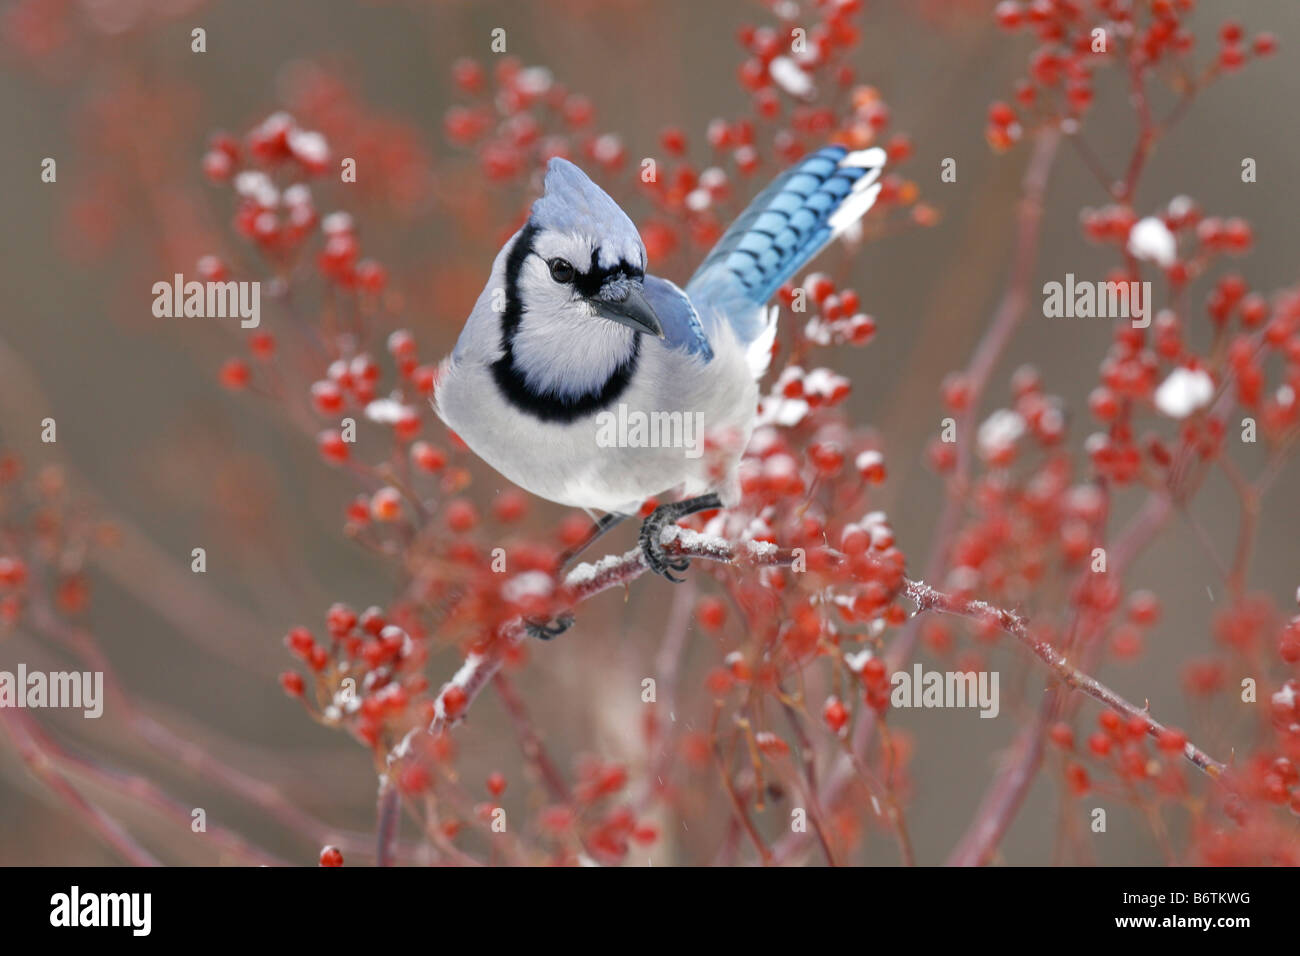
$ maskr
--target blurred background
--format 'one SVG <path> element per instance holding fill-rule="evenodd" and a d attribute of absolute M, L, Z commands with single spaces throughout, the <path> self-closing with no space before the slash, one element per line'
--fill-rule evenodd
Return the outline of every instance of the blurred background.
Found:
<path fill-rule="evenodd" d="M 232 249 L 230 193 L 206 182 L 199 163 L 213 130 L 240 134 L 280 107 L 310 113 L 307 90 L 337 81 L 347 95 L 324 130 L 337 154 L 360 156 L 358 188 L 322 183 L 318 208 L 346 207 L 356 216 L 367 252 L 388 265 L 404 319 L 429 361 L 448 351 L 527 192 L 484 181 L 472 157 L 446 143 L 441 118 L 455 99 L 449 67 L 463 55 L 490 62 L 490 31 L 505 28 L 509 53 L 593 100 L 598 128 L 619 132 L 631 157 L 653 154 L 662 127 L 683 128 L 700 158 L 708 120 L 744 111 L 736 31 L 771 18 L 754 2 L 355 2 L 351 0 L 92 0 L 6 5 L 0 59 L 0 205 L 0 444 L 33 470 L 62 464 L 70 484 L 118 527 L 118 546 L 96 551 L 87 574 L 93 598 L 84 619 L 135 700 L 179 736 L 273 788 L 333 832 L 372 830 L 376 784 L 369 756 L 351 740 L 308 722 L 275 681 L 288 662 L 281 637 L 295 623 L 318 627 L 330 602 L 384 603 L 393 591 L 390 569 L 341 535 L 343 509 L 356 490 L 346 474 L 322 468 L 312 443 L 261 400 L 221 389 L 216 369 L 235 348 L 235 323 L 153 318 L 151 286 L 210 252 Z M 923 456 L 943 414 L 937 391 L 944 374 L 965 364 L 1002 291 L 1026 146 L 998 156 L 984 142 L 987 107 L 1023 75 L 1029 40 L 997 30 L 988 1 L 872 0 L 863 16 L 857 75 L 879 89 L 916 149 L 904 170 L 942 219 L 863 248 L 837 274 L 853 284 L 880 327 L 873 345 L 832 356 L 830 365 L 853 380 L 852 419 L 876 424 L 891 468 L 882 498 L 905 553 L 924 561 L 941 491 Z M 1235 264 L 1254 288 L 1269 291 L 1295 282 L 1300 78 L 1291 51 L 1300 40 L 1300 6 L 1290 0 L 1201 0 L 1193 24 L 1209 49 L 1218 23 L 1230 14 L 1278 35 L 1283 52 L 1211 87 L 1158 150 L 1135 205 L 1141 216 L 1187 192 L 1212 214 L 1245 216 L 1255 228 L 1255 251 Z M 533 653 L 516 680 L 560 760 L 592 749 L 611 759 L 637 760 L 638 684 L 657 648 L 656 627 L 683 597 L 662 581 L 640 580 L 626 597 L 609 593 L 588 606 L 574 631 Z M 1141 658 L 1098 675 L 1225 758 L 1236 718 L 1189 711 L 1180 686 L 1181 662 L 1210 648 L 1217 576 L 1185 524 L 1175 522 L 1128 579 L 1161 595 L 1167 610 Z M 965 829 L 1016 723 L 958 711 L 907 711 L 897 721 L 916 741 L 909 819 L 919 860 L 937 864 Z M 144 775 L 268 851 L 310 864 L 320 845 L 206 783 L 202 775 L 123 730 L 111 711 L 98 723 L 51 711 L 40 718 L 66 746 Z M 119 861 L 31 777 L 11 745 L 0 742 L 0 864 L 105 864 Z M 987 409 L 1004 404 L 1011 370 L 1032 362 L 1069 406 L 1072 444 L 1089 432 L 1086 400 L 1110 337 L 1107 322 L 1043 319 L 1035 302 L 994 378 Z M 1063 150 L 1050 181 L 1036 288 L 1069 272 L 1102 277 L 1114 252 L 1087 244 L 1078 227 L 1079 208 L 1106 202 L 1076 154 Z M 1297 585 L 1296 469 L 1283 476 L 1259 540 L 1250 583 L 1287 608 Z M 518 748 L 497 700 L 485 694 L 464 733 L 460 768 L 467 781 L 519 766 Z M 88 785 L 88 791 L 169 862 L 215 863 L 212 846 L 140 805 Z M 1010 863 L 1049 863 L 1058 831 L 1056 785 L 1040 780 L 1002 847 Z M 1101 72 L 1087 138 L 1109 167 L 1121 166 L 1134 132 L 1119 75 Z M 1094 851 L 1109 865 L 1161 861 L 1146 829 L 1121 810 Z M 1196 500 L 1195 514 L 1226 553 L 1237 529 L 1236 499 L 1216 477 Z M 0 637 L 0 669 L 69 666 L 18 628 Z M 657 843 L 654 864 L 708 861 L 716 835 Z M 431 655 L 428 673 L 435 686 L 458 666 L 455 647 Z M 528 522 L 540 532 L 555 528 L 565 510 L 536 501 Z M 869 839 L 862 862 L 895 862 L 886 834 Z M 691 674 L 716 664 L 704 641 L 687 658 Z M 1006 685 L 1025 663 L 1009 653 L 997 659 Z M 57 157 L 57 183 L 39 181 L 41 158 Z M 190 550 L 207 549 L 207 574 L 190 573 Z M 58 443 L 41 444 L 40 421 L 57 419 Z M 1242 184 L 1239 164 L 1255 157 L 1259 182 Z M 503 484 L 480 465 L 477 496 Z M 206 29 L 207 53 L 190 52 L 190 30 Z M 940 183 L 940 162 L 957 159 L 957 182 Z M 488 220 L 472 231 L 457 227 L 477 208 Z M 1263 459 L 1237 449 L 1250 474 Z M 609 550 L 631 546 L 625 528 Z"/>

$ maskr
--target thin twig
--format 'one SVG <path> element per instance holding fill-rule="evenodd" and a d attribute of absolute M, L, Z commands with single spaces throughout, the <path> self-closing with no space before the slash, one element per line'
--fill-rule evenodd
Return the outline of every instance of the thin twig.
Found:
<path fill-rule="evenodd" d="M 514 688 L 513 683 L 499 670 L 493 677 L 493 684 L 513 723 L 525 758 L 535 766 L 552 799 L 562 803 L 570 802 L 571 794 L 562 774 L 548 753 L 522 700 Z"/>
<path fill-rule="evenodd" d="M 1036 638 L 1030 631 L 1024 619 L 1016 614 L 979 600 L 958 598 L 939 591 L 921 582 L 908 581 L 905 587 L 906 593 L 917 605 L 919 610 L 931 610 L 996 624 L 1002 631 L 1012 636 L 1057 674 L 1066 686 L 1093 698 L 1129 718 L 1140 718 L 1145 722 L 1148 735 L 1158 738 L 1167 728 L 1152 717 L 1145 708 L 1138 708 L 1104 684 L 1073 666 L 1068 658 L 1047 641 Z M 1194 766 L 1216 779 L 1226 770 L 1226 766 L 1205 753 L 1189 741 L 1184 746 L 1183 754 Z"/>
<path fill-rule="evenodd" d="M 4 723 L 22 758 L 33 775 L 61 799 L 94 831 L 129 863 L 136 866 L 160 866 L 161 862 L 133 838 L 117 820 L 87 800 L 53 765 L 52 761 L 31 734 L 32 725 L 18 710 L 0 707 L 0 720 Z"/>

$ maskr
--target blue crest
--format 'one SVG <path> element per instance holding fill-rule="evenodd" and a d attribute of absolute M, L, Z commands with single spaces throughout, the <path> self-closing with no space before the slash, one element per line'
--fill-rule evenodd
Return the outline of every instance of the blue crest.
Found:
<path fill-rule="evenodd" d="M 642 267 L 645 263 L 645 250 L 635 225 L 611 197 L 597 185 L 577 166 L 563 158 L 555 157 L 549 161 L 544 183 L 544 194 L 532 205 L 530 221 L 542 229 L 588 237 L 610 253 L 618 255 L 632 249 L 638 250 Z"/>

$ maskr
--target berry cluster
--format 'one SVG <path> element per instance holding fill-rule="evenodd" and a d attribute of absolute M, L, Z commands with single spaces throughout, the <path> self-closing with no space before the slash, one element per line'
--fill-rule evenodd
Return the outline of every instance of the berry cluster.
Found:
<path fill-rule="evenodd" d="M 1038 126 L 1068 122 L 1073 133 L 1094 105 L 1094 73 L 1109 68 L 1127 70 L 1138 84 L 1147 76 L 1169 74 L 1175 94 L 1188 98 L 1216 78 L 1240 69 L 1252 57 L 1266 57 L 1277 51 L 1276 39 L 1263 32 L 1247 43 L 1242 25 L 1231 19 L 1221 25 L 1217 55 L 1197 74 L 1189 62 L 1195 51 L 1195 38 L 1187 23 L 1196 6 L 1195 0 L 1154 0 L 1150 4 L 1118 0 L 1000 0 L 993 13 L 998 24 L 1006 32 L 1032 34 L 1037 44 L 1029 57 L 1027 75 L 1015 84 L 1015 106 L 1000 101 L 989 107 L 986 139 L 995 150 L 1005 150 Z"/>

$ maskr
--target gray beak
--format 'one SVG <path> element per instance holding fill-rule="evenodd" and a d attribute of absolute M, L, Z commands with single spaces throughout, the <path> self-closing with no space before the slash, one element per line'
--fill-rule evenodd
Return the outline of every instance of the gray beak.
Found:
<path fill-rule="evenodd" d="M 627 294 L 621 301 L 614 301 L 593 297 L 588 300 L 596 310 L 597 314 L 639 332 L 649 334 L 661 339 L 666 338 L 661 323 L 646 299 L 639 284 L 630 282 Z"/>

